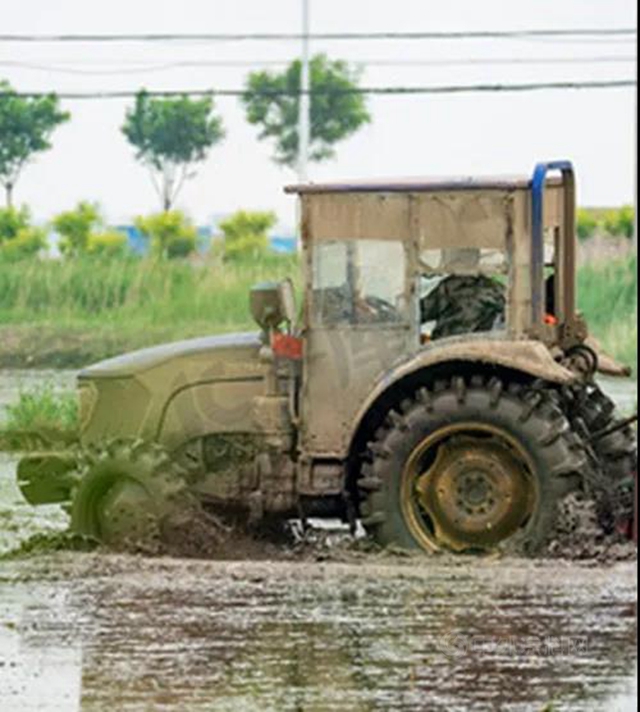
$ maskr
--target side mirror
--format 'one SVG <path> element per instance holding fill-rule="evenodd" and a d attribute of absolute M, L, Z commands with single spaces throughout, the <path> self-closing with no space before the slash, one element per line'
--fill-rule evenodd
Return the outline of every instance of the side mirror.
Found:
<path fill-rule="evenodd" d="M 295 318 L 295 295 L 292 280 L 286 279 L 279 283 L 270 282 L 259 284 L 252 288 L 250 296 L 250 307 L 252 315 L 257 324 L 266 332 L 276 330 L 284 322 L 291 324 Z"/>

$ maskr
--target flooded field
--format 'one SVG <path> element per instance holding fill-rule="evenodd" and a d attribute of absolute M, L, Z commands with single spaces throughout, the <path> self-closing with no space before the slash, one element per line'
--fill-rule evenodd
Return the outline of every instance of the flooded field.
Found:
<path fill-rule="evenodd" d="M 4 712 L 95 710 L 347 710 L 635 710 L 637 694 L 636 566 L 632 563 L 602 565 L 561 562 L 357 555 L 345 562 L 331 561 L 211 562 L 79 554 L 55 554 L 22 560 L 0 561 L 0 708 Z M 32 508 L 23 503 L 14 482 L 15 458 L 0 454 L 0 554 L 36 533 L 64 529 L 67 519 L 58 507 Z M 73 374 L 0 374 L 0 404 L 12 401 L 21 383 L 52 379 L 63 389 L 71 385 Z M 635 409 L 635 383 L 613 391 L 625 412 Z"/>
<path fill-rule="evenodd" d="M 573 564 L 424 560 L 401 563 L 373 560 L 356 564 L 151 561 L 88 555 L 65 556 L 2 565 L 0 594 L 0 697 L 3 710 L 363 710 L 541 710 L 551 703 L 558 710 L 635 710 L 636 592 L 634 565 L 624 564 L 600 570 Z"/>

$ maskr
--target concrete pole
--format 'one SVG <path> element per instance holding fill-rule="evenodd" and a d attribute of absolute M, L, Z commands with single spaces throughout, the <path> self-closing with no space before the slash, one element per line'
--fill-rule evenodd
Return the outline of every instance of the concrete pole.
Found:
<path fill-rule="evenodd" d="M 302 35 L 301 74 L 301 92 L 299 104 L 299 123 L 298 132 L 299 136 L 298 159 L 298 179 L 301 184 L 308 181 L 308 159 L 310 139 L 310 97 L 309 93 L 311 84 L 310 71 L 309 37 L 310 31 L 310 0 L 302 0 Z"/>
<path fill-rule="evenodd" d="M 638 163 L 638 109 L 637 86 L 635 92 L 635 114 L 634 137 L 634 209 L 635 215 L 633 241 L 633 246 L 634 252 L 637 257 L 638 237 Z"/>

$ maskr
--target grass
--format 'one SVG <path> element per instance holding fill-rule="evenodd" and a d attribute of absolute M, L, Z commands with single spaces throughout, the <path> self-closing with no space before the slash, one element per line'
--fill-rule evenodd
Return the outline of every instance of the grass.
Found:
<path fill-rule="evenodd" d="M 58 393 L 51 384 L 45 384 L 34 389 L 21 391 L 18 400 L 15 404 L 7 406 L 7 417 L 6 428 L 13 430 L 25 430 L 29 428 L 40 428 L 44 429 L 59 428 L 65 430 L 76 430 L 78 423 L 78 407 L 75 394 L 66 392 Z"/>
<path fill-rule="evenodd" d="M 68 444 L 76 440 L 79 428 L 79 415 L 77 398 L 75 392 L 58 392 L 50 383 L 28 390 L 20 391 L 17 402 L 6 407 L 6 421 L 0 431 L 0 450 L 5 451 L 31 450 L 56 444 Z"/>
<path fill-rule="evenodd" d="M 192 265 L 184 263 L 135 259 L 113 260 L 32 261 L 17 263 L 0 263 L 0 367 L 79 367 L 106 357 L 157 343 L 208 334 L 256 329 L 249 311 L 249 293 L 251 286 L 259 282 L 299 276 L 298 257 L 273 255 L 258 262 Z M 636 364 L 637 309 L 636 302 L 636 259 L 627 259 L 583 267 L 578 276 L 580 306 L 594 334 L 613 355 L 628 363 Z"/>
<path fill-rule="evenodd" d="M 193 266 L 185 263 L 134 259 L 102 261 L 94 260 L 76 260 L 65 262 L 45 262 L 39 261 L 0 264 L 0 366 L 10 367 L 33 366 L 76 367 L 121 352 L 162 342 L 206 334 L 256 329 L 249 311 L 249 290 L 254 284 L 298 275 L 297 257 L 273 255 L 258 262 Z"/>
<path fill-rule="evenodd" d="M 637 368 L 637 257 L 632 257 L 624 259 L 612 261 L 597 265 L 588 265 L 580 269 L 578 276 L 579 306 L 587 320 L 591 331 L 608 351 L 618 359 Z"/>

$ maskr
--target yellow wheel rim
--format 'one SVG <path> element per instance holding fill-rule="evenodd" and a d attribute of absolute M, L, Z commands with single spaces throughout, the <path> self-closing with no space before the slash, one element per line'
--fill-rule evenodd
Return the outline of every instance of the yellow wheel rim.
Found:
<path fill-rule="evenodd" d="M 444 427 L 424 439 L 412 452 L 403 470 L 400 495 L 403 516 L 413 536 L 423 548 L 430 550 L 449 549 L 458 552 L 492 549 L 513 536 L 526 525 L 535 510 L 538 499 L 538 489 L 531 459 L 521 445 L 507 432 L 493 426 L 471 422 Z"/>

